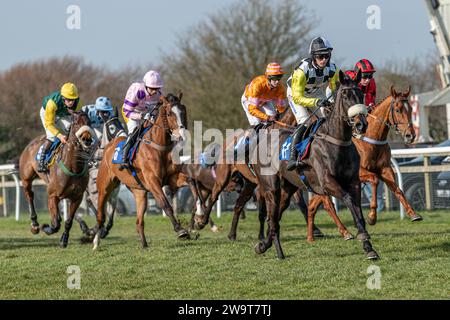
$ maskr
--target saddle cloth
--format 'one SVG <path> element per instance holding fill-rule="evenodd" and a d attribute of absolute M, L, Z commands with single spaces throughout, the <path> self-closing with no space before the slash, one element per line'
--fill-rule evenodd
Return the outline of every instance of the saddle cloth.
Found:
<path fill-rule="evenodd" d="M 45 158 L 45 163 L 49 164 L 52 160 L 53 158 L 56 154 L 55 152 L 60 143 L 60 140 L 57 138 L 55 138 L 55 140 L 47 151 L 46 154 L 42 155 L 43 145 L 43 143 L 38 150 L 38 151 L 35 156 L 35 160 L 38 161 L 40 160 L 41 156 L 44 156 Z"/>
<path fill-rule="evenodd" d="M 309 128 L 307 129 L 302 141 L 295 146 L 299 153 L 300 160 L 306 159 L 309 154 L 311 144 L 314 139 L 314 135 L 325 120 L 324 118 L 318 118 L 320 119 L 311 124 Z M 289 136 L 283 144 L 280 151 L 280 155 L 279 160 L 290 160 L 290 148 L 292 141 L 292 136 Z"/>

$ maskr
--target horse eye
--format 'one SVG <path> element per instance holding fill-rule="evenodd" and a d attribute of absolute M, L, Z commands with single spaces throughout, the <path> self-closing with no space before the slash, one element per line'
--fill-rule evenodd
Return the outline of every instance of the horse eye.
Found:
<path fill-rule="evenodd" d="M 110 131 L 115 131 L 116 129 L 117 128 L 113 125 L 109 126 L 109 128 Z"/>
<path fill-rule="evenodd" d="M 400 109 L 396 109 L 396 113 L 400 113 L 401 112 Z"/>

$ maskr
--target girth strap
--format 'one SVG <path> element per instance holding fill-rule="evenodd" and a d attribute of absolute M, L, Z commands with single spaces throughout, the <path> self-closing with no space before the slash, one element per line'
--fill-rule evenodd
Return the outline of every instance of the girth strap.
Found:
<path fill-rule="evenodd" d="M 316 132 L 315 137 L 326 140 L 331 143 L 340 146 L 348 146 L 352 145 L 352 141 L 350 140 L 345 141 L 343 140 L 337 139 L 333 137 L 328 135 L 324 135 Z"/>

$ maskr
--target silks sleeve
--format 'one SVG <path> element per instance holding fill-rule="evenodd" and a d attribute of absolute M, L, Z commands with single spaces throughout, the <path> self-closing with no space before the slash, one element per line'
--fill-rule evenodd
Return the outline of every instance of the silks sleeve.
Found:
<path fill-rule="evenodd" d="M 58 129 L 56 128 L 55 123 L 56 114 L 57 106 L 54 101 L 50 99 L 47 103 L 45 108 L 44 123 L 45 129 L 46 129 L 51 132 L 54 136 L 58 136 L 60 133 Z"/>
<path fill-rule="evenodd" d="M 297 69 L 294 73 L 292 79 L 292 83 L 291 87 L 292 91 L 292 97 L 295 104 L 300 105 L 306 107 L 314 107 L 319 99 L 317 98 L 309 98 L 305 97 L 306 77 L 302 69 Z"/>

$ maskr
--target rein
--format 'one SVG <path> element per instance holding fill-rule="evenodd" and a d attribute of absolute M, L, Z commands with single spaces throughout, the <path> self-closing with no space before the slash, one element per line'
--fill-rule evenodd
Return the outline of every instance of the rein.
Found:
<path fill-rule="evenodd" d="M 148 138 L 142 137 L 141 141 L 155 149 L 162 152 L 166 151 L 170 151 L 173 148 L 174 144 L 173 142 L 167 145 L 161 145 L 157 143 L 152 139 L 151 134 L 151 127 L 148 132 L 149 137 Z M 161 109 L 161 114 L 163 125 L 163 127 L 155 123 L 151 123 L 152 127 L 156 127 L 170 132 L 170 129 L 168 124 L 167 113 L 166 114 L 164 107 L 162 111 Z M 160 111 L 160 106 L 158 109 L 158 114 Z"/>
<path fill-rule="evenodd" d="M 398 122 L 396 121 L 396 117 L 394 115 L 394 104 L 397 100 L 392 97 L 391 100 L 389 107 L 388 116 L 388 120 L 386 121 L 383 119 L 371 114 L 367 114 L 369 116 L 376 120 L 380 122 L 390 129 L 394 127 L 396 135 L 397 134 L 404 134 L 398 129 L 398 125 L 407 124 L 410 126 L 413 124 L 410 122 L 405 123 L 403 122 Z M 367 137 L 363 135 L 353 134 L 354 137 L 358 139 L 374 145 L 383 145 L 388 144 L 388 140 L 378 140 Z M 404 101 L 407 99 L 403 99 L 400 101 Z M 392 123 L 391 121 L 392 118 Z"/>

